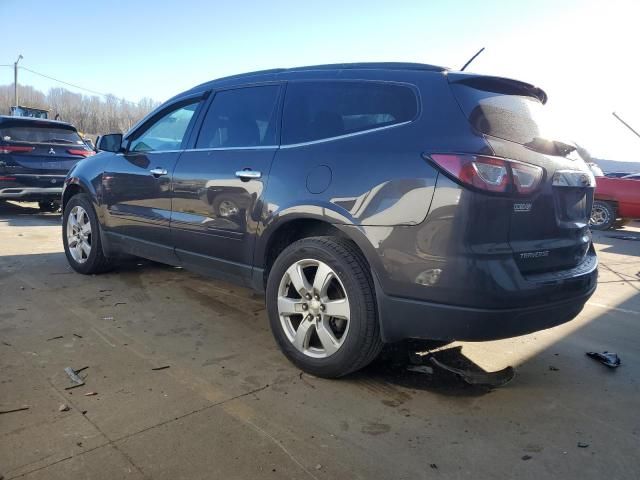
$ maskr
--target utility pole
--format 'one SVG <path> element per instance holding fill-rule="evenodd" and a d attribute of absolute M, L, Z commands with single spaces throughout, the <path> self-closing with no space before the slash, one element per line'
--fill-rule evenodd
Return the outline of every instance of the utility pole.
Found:
<path fill-rule="evenodd" d="M 14 104 L 17 108 L 18 104 L 18 64 L 21 59 L 24 57 L 20 54 L 18 58 L 14 64 Z"/>

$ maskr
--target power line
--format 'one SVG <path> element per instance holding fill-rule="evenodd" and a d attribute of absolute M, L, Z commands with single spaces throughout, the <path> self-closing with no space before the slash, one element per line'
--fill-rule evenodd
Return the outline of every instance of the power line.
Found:
<path fill-rule="evenodd" d="M 90 89 L 68 82 L 61 80 L 39 72 L 33 70 L 23 66 L 19 66 L 18 68 L 22 69 L 42 77 L 64 84 L 75 88 L 105 97 L 109 96 L 107 94 Z"/>

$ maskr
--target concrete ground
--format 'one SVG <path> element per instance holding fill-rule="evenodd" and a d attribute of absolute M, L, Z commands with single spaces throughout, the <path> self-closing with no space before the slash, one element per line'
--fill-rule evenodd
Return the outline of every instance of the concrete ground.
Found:
<path fill-rule="evenodd" d="M 514 339 L 483 343 L 462 343 L 444 348 L 451 360 L 495 371 L 513 364 L 518 374 L 510 384 L 494 390 L 471 387 L 448 373 L 425 374 L 410 372 L 399 358 L 387 358 L 348 378 L 332 382 L 302 374 L 279 353 L 269 331 L 262 299 L 249 291 L 173 268 L 145 262 L 131 262 L 112 273 L 87 277 L 71 272 L 62 251 L 59 214 L 42 215 L 28 206 L 6 205 L 0 209 L 0 411 L 26 406 L 30 409 L 0 414 L 0 474 L 6 479 L 108 479 L 131 478 L 178 479 L 338 478 L 389 479 L 456 478 L 527 479 L 628 479 L 640 477 L 640 242 L 613 236 L 640 236 L 640 225 L 595 235 L 601 262 L 599 288 L 577 319 L 560 327 Z M 584 355 L 590 350 L 618 352 L 624 365 L 613 371 Z M 86 385 L 70 390 L 64 367 L 85 368 Z"/>

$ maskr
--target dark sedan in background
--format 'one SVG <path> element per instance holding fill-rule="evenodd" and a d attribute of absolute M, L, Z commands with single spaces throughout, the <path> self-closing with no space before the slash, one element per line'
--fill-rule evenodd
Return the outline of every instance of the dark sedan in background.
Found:
<path fill-rule="evenodd" d="M 42 211 L 58 210 L 64 179 L 70 168 L 83 158 L 93 155 L 94 151 L 86 145 L 74 126 L 63 122 L 23 117 L 0 116 L 0 201 L 7 200 L 38 202 Z"/>

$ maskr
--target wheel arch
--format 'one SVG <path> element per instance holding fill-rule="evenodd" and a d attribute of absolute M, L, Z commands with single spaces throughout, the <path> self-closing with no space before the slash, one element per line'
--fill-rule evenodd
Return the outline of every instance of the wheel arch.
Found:
<path fill-rule="evenodd" d="M 267 224 L 257 242 L 254 254 L 254 270 L 257 274 L 254 278 L 254 284 L 261 289 L 265 288 L 270 269 L 278 255 L 289 245 L 298 240 L 314 236 L 323 236 L 327 235 L 334 236 L 351 241 L 360 250 L 370 270 L 372 276 L 375 275 L 372 261 L 375 257 L 370 250 L 371 244 L 367 242 L 361 227 L 328 221 L 326 216 L 309 214 L 303 215 L 290 214 L 279 218 L 271 224 Z"/>

